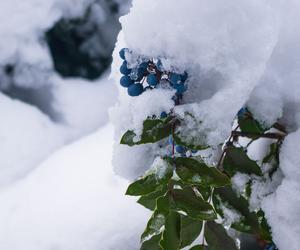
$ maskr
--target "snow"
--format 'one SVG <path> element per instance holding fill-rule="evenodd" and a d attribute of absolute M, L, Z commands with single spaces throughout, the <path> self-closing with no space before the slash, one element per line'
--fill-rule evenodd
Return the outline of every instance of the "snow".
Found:
<path fill-rule="evenodd" d="M 182 110 L 188 111 L 197 117 L 198 123 L 187 122 L 184 130 L 188 134 L 196 133 L 205 135 L 205 142 L 211 145 L 217 145 L 226 139 L 231 129 L 231 123 L 236 113 L 247 100 L 252 90 L 256 86 L 276 43 L 278 34 L 278 18 L 267 1 L 239 1 L 235 0 L 223 2 L 219 1 L 197 0 L 179 1 L 175 4 L 170 0 L 162 2 L 157 0 L 150 1 L 135 0 L 129 14 L 121 18 L 122 28 L 114 54 L 114 59 L 112 75 L 117 83 L 121 75 L 117 72 L 122 62 L 118 58 L 118 51 L 123 47 L 128 47 L 136 52 L 149 57 L 165 57 L 170 65 L 179 72 L 187 71 L 190 76 L 185 101 L 188 105 L 184 105 L 175 109 L 176 114 L 183 114 Z M 145 118 L 149 109 L 154 113 L 161 111 L 159 107 L 168 97 L 167 92 L 164 98 L 157 98 L 140 105 L 147 108 L 139 109 L 135 106 L 131 108 L 128 103 L 134 103 L 133 99 L 126 96 L 126 91 L 119 87 L 120 97 L 116 113 L 127 118 L 120 123 L 116 121 L 116 138 L 121 136 L 127 129 L 135 129 L 140 132 L 140 125 L 132 121 L 132 116 Z M 138 100 L 146 99 L 143 95 Z M 142 18 L 146 16 L 156 18 Z M 128 148 L 128 155 L 132 149 Z M 118 159 L 121 165 L 123 160 Z M 156 107 L 156 112 L 151 108 Z M 130 168 L 130 163 L 126 166 Z"/>
<path fill-rule="evenodd" d="M 25 105 L 21 102 L 16 100 L 12 100 L 4 95 L 0 93 L 0 114 L 3 119 L 5 117 L 0 124 L 0 150 L 2 155 L 0 158 L 0 185 L 7 184 L 16 179 L 19 178 L 31 169 L 52 151 L 63 143 L 63 128 L 59 126 L 54 125 L 48 117 L 43 115 L 37 108 Z"/>
<path fill-rule="evenodd" d="M 0 249 L 34 249 L 135 249 L 144 221 L 145 210 L 123 195 L 127 182 L 114 174 L 112 168 L 119 175 L 131 180 L 143 174 L 162 150 L 158 145 L 147 145 L 132 147 L 118 144 L 125 130 L 132 129 L 139 133 L 144 119 L 148 116 L 158 115 L 163 111 L 167 112 L 173 107 L 171 91 L 160 89 L 145 93 L 137 98 L 128 97 L 125 88 L 117 87 L 120 77 L 119 68 L 122 63 L 118 56 L 118 51 L 125 46 L 138 53 L 153 58 L 162 57 L 163 66 L 177 72 L 189 72 L 188 89 L 181 107 L 176 107 L 174 112 L 183 117 L 187 110 L 197 118 L 185 123 L 182 131 L 193 136 L 201 135 L 198 141 L 215 147 L 228 138 L 235 115 L 240 108 L 246 104 L 257 119 L 267 126 L 278 120 L 287 130 L 289 134 L 282 145 L 280 156 L 280 170 L 264 182 L 257 178 L 252 185 L 251 206 L 253 210 L 262 207 L 271 226 L 275 242 L 281 250 L 289 249 L 296 250 L 300 244 L 300 190 L 299 177 L 300 106 L 299 67 L 300 37 L 299 33 L 300 3 L 296 0 L 281 1 L 263 0 L 240 1 L 236 0 L 220 1 L 198 0 L 160 1 L 133 0 L 133 5 L 129 14 L 121 18 L 122 28 L 114 52 L 111 79 L 107 80 L 107 74 L 94 81 L 60 77 L 55 71 L 45 39 L 45 32 L 62 18 L 82 17 L 90 5 L 94 24 L 109 23 L 102 0 L 23 0 L 0 1 L 0 87 L 1 91 L 0 98 Z M 77 143 L 65 147 L 40 164 L 48 156 L 64 145 L 68 144 L 106 124 L 109 114 L 114 126 L 114 136 L 110 125 Z M 250 158 L 257 160 L 264 154 L 261 149 L 269 143 L 267 139 L 259 145 L 254 142 L 249 150 Z M 97 46 L 97 40 L 93 37 L 81 48 L 92 54 L 103 52 L 105 46 Z M 244 188 L 248 176 L 235 176 L 234 183 L 237 190 Z M 130 1 L 117 0 L 121 3 L 119 15 L 127 13 Z M 99 30 L 111 39 L 109 30 Z M 8 74 L 9 66 L 14 66 L 14 74 Z M 113 104 L 114 108 L 108 114 L 108 110 Z"/>
<path fill-rule="evenodd" d="M 136 204 L 135 200 L 124 195 L 128 182 L 114 175 L 111 164 L 113 137 L 113 130 L 112 125 L 107 125 L 95 133 L 59 150 L 36 168 L 30 175 L 16 183 L 0 190 L 0 249 L 6 250 L 48 250 L 52 249 L 63 250 L 123 249 L 128 250 L 138 249 L 139 235 L 142 231 L 149 213 L 143 207 Z"/>
<path fill-rule="evenodd" d="M 58 148 L 94 131 L 108 121 L 108 108 L 116 102 L 117 90 L 112 81 L 108 80 L 109 70 L 99 78 L 93 81 L 77 78 L 62 78 L 55 71 L 45 36 L 46 31 L 62 18 L 75 18 L 82 17 L 91 4 L 97 5 L 98 9 L 91 18 L 95 18 L 97 13 L 102 16 L 97 16 L 96 24 L 100 26 L 112 18 L 105 12 L 109 6 L 101 0 L 97 1 L 70 0 L 62 1 L 53 0 L 47 1 L 26 0 L 21 2 L 13 0 L 0 2 L 0 33 L 2 38 L 0 42 L 0 88 L 1 92 L 0 97 L 1 106 L 0 111 L 1 116 L 0 133 L 0 147 L 2 154 L 0 161 L 0 186 L 8 185 L 30 173 L 37 165 Z M 97 49 L 104 50 L 103 44 L 95 45 L 89 44 L 89 50 Z M 114 43 L 113 33 L 106 37 L 105 44 Z M 129 1 L 124 1 L 122 5 L 122 13 L 127 12 Z M 109 29 L 120 29 L 116 19 Z M 102 32 L 110 33 L 102 27 Z"/>
<path fill-rule="evenodd" d="M 186 122 L 183 131 L 190 135 L 196 134 L 203 135 L 200 139 L 213 146 L 223 143 L 230 133 L 234 118 L 239 109 L 246 104 L 257 119 L 267 127 L 278 121 L 287 128 L 289 134 L 282 147 L 280 155 L 280 170 L 270 179 L 263 183 L 257 180 L 253 183 L 252 210 L 262 207 L 271 226 L 275 244 L 281 249 L 298 249 L 300 244 L 299 217 L 300 206 L 299 201 L 300 190 L 299 181 L 299 171 L 300 109 L 299 64 L 300 38 L 298 30 L 299 24 L 300 4 L 297 0 L 281 1 L 260 0 L 246 1 L 232 0 L 228 1 L 188 0 L 182 1 L 134 0 L 130 13 L 121 18 L 122 28 L 115 51 L 112 75 L 116 82 L 120 77 L 118 70 L 121 63 L 117 53 L 121 48 L 126 47 L 142 55 L 155 58 L 166 58 L 166 65 L 181 72 L 186 70 L 189 74 L 188 90 L 184 97 L 184 105 L 175 108 L 176 115 L 183 116 L 187 110 L 196 117 L 197 122 Z M 149 109 L 154 114 L 158 113 L 164 100 L 158 98 L 147 101 L 142 95 L 140 98 L 142 110 L 128 104 L 136 102 L 127 96 L 125 90 L 119 87 L 119 100 L 112 114 L 112 120 L 116 126 L 115 130 L 116 141 L 128 129 L 140 130 L 140 125 L 133 121 L 133 117 L 145 117 Z M 154 146 L 144 146 L 140 149 L 121 146 L 115 143 L 113 164 L 117 173 L 130 179 L 135 178 L 152 164 L 154 159 L 153 152 Z M 249 153 L 252 159 L 260 159 L 264 152 L 259 150 L 271 143 L 266 140 L 251 146 Z M 130 157 L 137 154 L 139 159 L 148 161 L 139 167 L 140 161 L 133 162 Z M 117 114 L 123 118 L 120 123 L 114 118 Z M 237 189 L 244 185 L 237 179 Z"/>

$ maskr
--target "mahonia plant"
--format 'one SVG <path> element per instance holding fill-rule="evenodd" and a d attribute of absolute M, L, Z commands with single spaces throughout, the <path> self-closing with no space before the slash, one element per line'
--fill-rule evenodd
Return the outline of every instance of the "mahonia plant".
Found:
<path fill-rule="evenodd" d="M 247 108 L 242 108 L 237 115 L 231 135 L 222 146 L 222 153 L 218 162 L 213 165 L 207 162 L 201 152 L 214 149 L 206 145 L 197 145 L 196 143 L 186 142 L 187 135 L 183 135 L 179 128 L 184 121 L 176 116 L 172 110 L 161 113 L 160 118 L 152 117 L 144 120 L 142 133 L 137 136 L 134 130 L 128 130 L 121 139 L 121 143 L 130 146 L 151 143 L 161 143 L 170 148 L 171 153 L 167 155 L 162 155 L 154 160 L 153 164 L 143 176 L 128 186 L 126 194 L 140 197 L 137 202 L 153 212 L 141 237 L 141 250 L 177 250 L 185 248 L 192 250 L 236 250 L 240 248 L 237 241 L 228 235 L 228 228 L 239 232 L 255 235 L 263 249 L 270 250 L 277 249 L 273 242 L 269 226 L 262 210 L 252 211 L 249 207 L 249 202 L 251 195 L 251 185 L 254 180 L 264 180 L 264 178 L 271 178 L 279 166 L 279 155 L 280 147 L 286 134 L 284 128 L 277 123 L 269 128 L 265 128 L 255 119 Z M 139 96 L 145 91 L 157 88 L 175 89 L 174 106 L 180 105 L 182 97 L 188 86 L 188 73 L 171 72 L 164 70 L 160 59 L 138 57 L 138 66 L 129 69 L 125 54 L 133 52 L 126 48 L 120 51 L 120 56 L 124 61 L 120 69 L 123 76 L 120 81 L 121 86 L 126 87 L 130 96 Z M 260 162 L 251 160 L 246 151 L 253 143 L 262 138 L 269 138 L 270 142 L 268 152 Z M 238 172 L 249 175 L 249 180 L 244 190 L 238 191 L 233 188 L 231 180 Z M 225 212 L 226 208 L 238 214 L 239 220 L 225 225 Z M 186 114 L 193 118 L 193 114 Z M 262 168 L 267 164 L 268 168 Z"/>

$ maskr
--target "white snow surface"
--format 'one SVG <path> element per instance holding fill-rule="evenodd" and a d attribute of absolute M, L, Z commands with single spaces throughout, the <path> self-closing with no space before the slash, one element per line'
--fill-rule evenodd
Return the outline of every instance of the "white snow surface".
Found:
<path fill-rule="evenodd" d="M 146 218 L 150 216 L 148 211 L 136 203 L 135 199 L 124 196 L 128 182 L 115 175 L 112 170 L 111 163 L 113 139 L 113 130 L 112 125 L 107 125 L 95 133 L 59 150 L 36 168 L 30 175 L 16 183 L 0 190 L 0 250 L 99 250 L 114 250 L 118 249 L 131 250 L 138 249 L 139 237 L 146 223 Z"/>
<path fill-rule="evenodd" d="M 149 57 L 165 57 L 168 65 L 181 72 L 187 70 L 189 74 L 188 84 L 189 88 L 184 98 L 184 104 L 174 110 L 181 116 L 188 110 L 202 122 L 200 126 L 193 124 L 185 128 L 186 133 L 196 131 L 207 134 L 206 142 L 213 146 L 223 142 L 229 135 L 235 115 L 245 103 L 258 119 L 267 126 L 278 120 L 288 129 L 289 135 L 282 146 L 280 165 L 283 175 L 274 181 L 280 184 L 273 194 L 266 194 L 266 190 L 273 190 L 271 181 L 268 186 L 256 185 L 256 204 L 261 204 L 271 225 L 275 242 L 280 250 L 297 250 L 300 245 L 300 205 L 299 201 L 300 193 L 300 160 L 299 156 L 300 126 L 300 73 L 299 69 L 300 37 L 298 30 L 300 21 L 300 2 L 296 0 L 280 1 L 263 0 L 243 1 L 235 0 L 221 1 L 199 0 L 159 1 L 134 0 L 130 13 L 121 18 L 122 28 L 115 51 L 112 77 L 118 82 L 120 75 L 118 71 L 121 62 L 117 53 L 122 47 L 128 47 L 136 52 Z M 151 163 L 132 165 L 132 156 L 151 162 L 155 159 L 149 145 L 141 149 L 119 146 L 116 142 L 114 157 L 114 167 L 117 173 L 129 178 L 136 178 L 143 168 L 151 167 Z M 128 129 L 141 129 L 133 121 L 133 117 L 145 118 L 146 110 L 141 111 L 127 104 L 135 102 L 127 94 L 125 89 L 119 87 L 119 102 L 112 113 L 113 121 L 116 125 L 116 141 Z M 150 109 L 155 106 L 156 112 L 160 112 L 161 99 L 154 99 L 141 105 Z M 115 121 L 117 116 L 122 117 L 121 124 Z M 256 155 L 251 156 L 255 159 L 260 157 Z M 255 154 L 255 149 L 251 153 Z"/>
<path fill-rule="evenodd" d="M 55 72 L 48 46 L 45 40 L 45 32 L 52 27 L 61 18 L 74 18 L 83 16 L 87 8 L 94 0 L 41 0 L 28 0 L 20 1 L 10 0 L 8 1 L 0 1 L 0 32 L 1 36 L 0 45 L 0 90 L 5 92 L 0 94 L 0 112 L 1 116 L 0 133 L 0 147 L 2 154 L 0 158 L 0 186 L 6 185 L 25 176 L 50 154 L 60 147 L 82 136 L 92 132 L 108 121 L 108 108 L 116 102 L 117 89 L 108 78 L 109 71 L 96 81 L 70 78 L 66 79 L 61 77 Z M 14 65 L 14 73 L 12 79 L 4 73 L 6 65 Z M 10 88 L 19 88 L 19 94 L 22 98 L 9 94 Z M 103 10 L 98 10 L 104 23 L 107 17 Z M 129 5 L 127 0 L 122 11 L 126 11 L 125 5 Z"/>

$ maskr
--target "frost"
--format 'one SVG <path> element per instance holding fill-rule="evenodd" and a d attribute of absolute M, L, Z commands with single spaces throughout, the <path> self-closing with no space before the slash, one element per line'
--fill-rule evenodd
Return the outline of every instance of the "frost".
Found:
<path fill-rule="evenodd" d="M 230 225 L 240 221 L 242 217 L 240 213 L 233 209 L 231 209 L 226 206 L 222 204 L 221 208 L 223 212 L 224 217 L 224 221 L 223 222 L 225 226 L 230 226 Z"/>
<path fill-rule="evenodd" d="M 201 179 L 200 175 L 197 174 L 192 177 L 192 181 L 198 183 L 196 182 L 201 183 Z"/>
<path fill-rule="evenodd" d="M 155 174 L 155 175 L 157 179 L 161 179 L 164 178 L 168 171 L 170 171 L 171 167 L 170 166 L 165 160 L 160 157 L 156 157 L 151 167 L 147 172 L 146 170 L 145 176 L 153 174 Z"/>
<path fill-rule="evenodd" d="M 238 173 L 234 175 L 231 180 L 233 187 L 237 194 L 245 192 L 246 186 L 250 179 L 250 176 L 249 176 L 245 174 Z"/>

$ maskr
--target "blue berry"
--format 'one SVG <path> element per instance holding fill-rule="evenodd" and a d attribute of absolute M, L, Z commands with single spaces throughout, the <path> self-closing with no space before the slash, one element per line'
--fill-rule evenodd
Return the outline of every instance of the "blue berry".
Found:
<path fill-rule="evenodd" d="M 169 78 L 169 79 L 172 84 L 176 84 L 181 82 L 181 75 L 180 75 L 176 73 L 170 73 Z"/>
<path fill-rule="evenodd" d="M 141 65 L 138 69 L 137 73 L 138 79 L 140 79 L 146 75 L 147 71 L 147 67 L 143 67 Z"/>
<path fill-rule="evenodd" d="M 134 97 L 134 96 L 138 96 L 143 93 L 144 89 L 143 90 L 143 85 L 140 83 L 136 83 L 138 84 L 131 84 L 128 88 L 128 95 Z"/>
<path fill-rule="evenodd" d="M 163 66 L 161 60 L 159 59 L 156 64 L 156 66 L 159 71 L 163 71 Z"/>
<path fill-rule="evenodd" d="M 158 83 L 157 75 L 155 74 L 149 74 L 147 77 L 147 83 L 151 86 L 156 86 Z"/>
<path fill-rule="evenodd" d="M 131 73 L 131 69 L 128 68 L 128 65 L 126 61 L 124 61 L 121 66 L 120 68 L 120 72 L 124 75 L 129 75 Z"/>
<path fill-rule="evenodd" d="M 162 113 L 161 111 L 160 118 L 162 119 L 167 117 L 168 116 L 166 112 L 164 110 Z"/>
<path fill-rule="evenodd" d="M 119 55 L 121 59 L 125 60 L 126 59 L 125 56 L 125 52 L 129 51 L 128 50 L 127 48 L 124 48 L 120 50 Z"/>
<path fill-rule="evenodd" d="M 124 87 L 128 87 L 135 82 L 128 76 L 124 76 L 122 77 L 121 77 L 120 81 L 120 85 Z"/>
<path fill-rule="evenodd" d="M 182 94 L 187 90 L 187 86 L 185 84 L 181 83 L 182 84 L 173 84 L 173 88 L 176 89 L 176 94 Z"/>
<path fill-rule="evenodd" d="M 180 154 L 184 154 L 186 151 L 185 147 L 181 145 L 176 145 L 175 150 L 176 148 L 176 152 Z"/>
<path fill-rule="evenodd" d="M 180 75 L 182 83 L 183 82 L 185 82 L 186 81 L 188 77 L 188 73 L 186 72 L 183 73 L 185 74 Z"/>
<path fill-rule="evenodd" d="M 141 68 L 147 69 L 147 68 L 149 64 L 148 62 L 143 62 L 138 66 Z"/>

